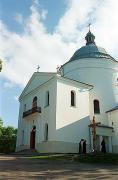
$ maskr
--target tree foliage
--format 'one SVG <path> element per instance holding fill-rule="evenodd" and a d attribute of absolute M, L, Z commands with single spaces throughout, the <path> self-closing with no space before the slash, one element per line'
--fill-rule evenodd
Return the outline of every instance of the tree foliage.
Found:
<path fill-rule="evenodd" d="M 4 126 L 3 125 L 3 121 L 1 117 L 0 118 L 0 127 Z"/>
<path fill-rule="evenodd" d="M 11 126 L 3 127 L 3 122 L 1 118 L 0 119 L 0 152 L 3 153 L 7 153 L 14 152 L 15 150 L 16 143 L 16 139 L 17 129 L 15 129 L 15 128 Z"/>
<path fill-rule="evenodd" d="M 2 134 L 2 130 L 3 122 L 2 118 L 0 118 L 0 137 Z"/>

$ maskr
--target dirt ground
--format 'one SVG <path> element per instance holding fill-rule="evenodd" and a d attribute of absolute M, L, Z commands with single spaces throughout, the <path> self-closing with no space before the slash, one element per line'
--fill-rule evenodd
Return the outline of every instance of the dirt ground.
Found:
<path fill-rule="evenodd" d="M 37 179 L 45 179 L 73 179 L 79 179 L 81 180 L 86 179 L 93 180 L 98 179 L 104 180 L 102 179 L 110 180 L 108 179 L 118 180 L 118 166 L 106 165 L 105 165 L 85 164 L 76 162 L 66 161 L 58 160 L 60 161 L 54 160 L 32 159 L 28 159 L 23 157 L 17 156 L 5 156 L 1 155 L 0 158 L 0 180 L 5 180 L 9 179 L 14 180 L 18 180 Z"/>

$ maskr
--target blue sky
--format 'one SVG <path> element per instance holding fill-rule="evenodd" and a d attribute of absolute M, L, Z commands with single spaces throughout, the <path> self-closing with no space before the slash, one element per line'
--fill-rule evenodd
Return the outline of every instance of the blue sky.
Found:
<path fill-rule="evenodd" d="M 5 126 L 10 125 L 17 127 L 18 120 L 19 106 L 18 98 L 23 89 L 23 87 L 19 85 L 14 84 L 10 84 L 8 80 L 6 78 L 2 78 L 0 83 L 2 88 L 1 88 L 0 115 L 4 121 L 4 124 Z M 29 17 L 31 12 L 30 8 L 33 2 L 32 0 L 6 0 L 2 1 L 2 0 L 0 2 L 0 18 L 5 24 L 11 32 L 22 33 L 24 29 L 25 28 L 16 22 L 15 17 L 17 14 L 22 14 L 23 18 L 27 18 Z M 57 23 L 60 16 L 61 15 L 64 13 L 65 5 L 65 4 L 63 0 L 57 1 L 59 0 L 40 0 L 40 5 L 39 5 L 41 9 L 45 9 L 48 10 L 48 16 L 44 23 L 48 31 L 48 32 L 52 32 Z M 56 10 L 56 11 L 54 10 L 55 8 Z"/>
<path fill-rule="evenodd" d="M 0 15 L 2 20 L 6 23 L 9 28 L 9 30 L 17 32 L 21 32 L 23 29 L 23 27 L 19 25 L 18 24 L 15 20 L 15 18 L 14 18 L 18 13 L 23 15 L 24 18 L 27 18 L 30 14 L 31 13 L 30 8 L 32 4 L 33 0 L 0 0 Z M 60 16 L 61 15 L 63 14 L 66 6 L 66 4 L 64 0 L 40 0 L 39 3 L 40 3 L 39 8 L 48 10 L 48 15 L 44 23 L 49 31 L 51 32 L 57 23 Z"/>
<path fill-rule="evenodd" d="M 40 71 L 56 71 L 57 65 L 61 65 L 70 59 L 70 58 L 76 50 L 85 44 L 85 36 L 88 30 L 87 26 L 91 21 L 92 25 L 91 28 L 96 37 L 96 43 L 101 46 L 105 48 L 111 55 L 117 59 L 118 55 L 118 40 L 117 38 L 118 26 L 116 22 L 118 22 L 118 14 L 117 10 L 118 4 L 117 0 L 111 1 L 113 0 L 0 0 L 0 57 L 3 61 L 3 69 L 0 75 L 0 116 L 4 121 L 4 126 L 11 125 L 17 127 L 18 119 L 18 111 L 19 105 L 18 98 L 29 79 L 32 75 L 36 68 L 39 63 L 40 67 Z"/>

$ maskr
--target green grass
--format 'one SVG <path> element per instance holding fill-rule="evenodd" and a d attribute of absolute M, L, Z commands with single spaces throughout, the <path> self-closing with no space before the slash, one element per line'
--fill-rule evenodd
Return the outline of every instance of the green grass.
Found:
<path fill-rule="evenodd" d="M 93 154 L 80 155 L 76 154 L 56 154 L 52 155 L 50 154 L 48 155 L 42 155 L 29 157 L 25 157 L 25 158 L 32 159 L 37 159 L 52 160 L 59 160 L 72 161 L 84 163 L 93 163 L 108 164 L 114 164 L 118 165 L 118 154 L 95 154 L 97 155 Z"/>
<path fill-rule="evenodd" d="M 27 157 L 25 158 L 32 159 L 44 159 L 57 160 L 70 160 L 72 156 L 73 155 L 67 154 L 51 154 L 47 155 L 43 155 L 35 156 Z"/>
<path fill-rule="evenodd" d="M 88 163 L 93 163 L 108 164 L 118 164 L 118 154 L 89 154 L 85 155 L 81 155 L 75 158 L 74 160 L 79 162 Z"/>

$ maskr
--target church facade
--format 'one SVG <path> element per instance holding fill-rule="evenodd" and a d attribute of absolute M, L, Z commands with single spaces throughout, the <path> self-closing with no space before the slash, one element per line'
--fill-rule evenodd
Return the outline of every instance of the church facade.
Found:
<path fill-rule="evenodd" d="M 78 145 L 81 139 L 87 140 L 87 152 L 93 151 L 93 147 L 99 152 L 101 149 L 101 142 L 103 138 L 105 140 L 106 150 L 108 152 L 118 153 L 118 123 L 117 119 L 118 115 L 118 62 L 105 51 L 105 49 L 100 47 L 95 44 L 95 37 L 90 30 L 85 37 L 86 41 L 86 45 L 77 50 L 67 63 L 61 66 L 57 73 L 35 72 L 24 89 L 19 99 L 20 103 L 19 113 L 18 128 L 16 151 L 33 148 L 42 153 L 77 153 L 79 149 Z M 94 132 L 93 131 L 93 117 L 95 117 L 96 122 Z M 95 132 L 95 147 L 92 140 Z"/>

